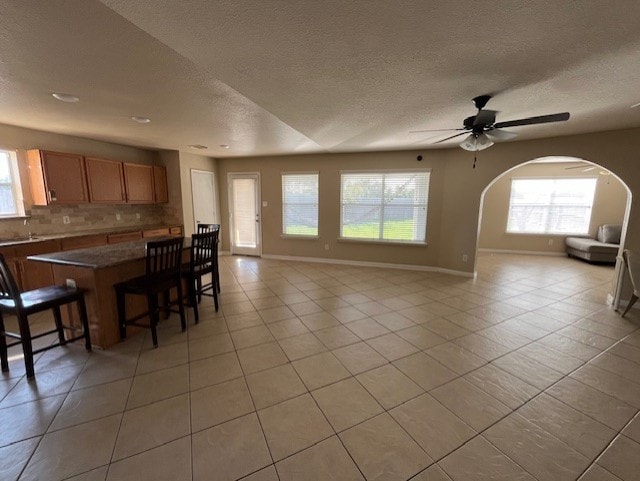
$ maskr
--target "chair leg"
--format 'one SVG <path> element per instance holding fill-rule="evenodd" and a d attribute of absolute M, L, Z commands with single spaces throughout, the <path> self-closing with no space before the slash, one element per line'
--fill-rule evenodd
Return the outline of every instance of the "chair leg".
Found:
<path fill-rule="evenodd" d="M 117 289 L 116 292 L 117 303 L 118 319 L 120 334 L 120 339 L 122 340 L 126 339 L 126 323 L 125 300 L 125 295 L 122 291 Z"/>
<path fill-rule="evenodd" d="M 171 305 L 170 290 L 166 290 L 163 294 L 163 309 L 164 319 L 168 319 L 170 316 L 171 311 L 170 310 Z"/>
<path fill-rule="evenodd" d="M 622 317 L 624 317 L 633 306 L 638 299 L 638 295 L 637 297 L 634 293 L 631 298 L 625 310 L 621 316 Z"/>
<path fill-rule="evenodd" d="M 150 321 L 150 326 L 152 334 L 152 339 L 154 347 L 157 348 L 158 346 L 157 331 L 157 325 L 159 321 L 159 311 L 157 294 L 152 293 L 147 295 L 148 306 L 149 310 Z"/>
<path fill-rule="evenodd" d="M 195 280 L 190 280 L 188 290 L 189 290 L 188 295 L 190 304 L 193 309 L 194 313 L 195 323 L 199 323 L 199 316 L 197 296 L 197 290 L 195 284 L 196 284 Z"/>
<path fill-rule="evenodd" d="M 178 277 L 177 288 L 177 297 L 178 307 L 181 323 L 182 333 L 186 330 L 187 325 L 186 324 L 186 320 L 184 306 L 184 302 L 182 288 L 182 280 Z"/>
<path fill-rule="evenodd" d="M 83 329 L 85 341 L 85 347 L 87 351 L 91 351 L 92 347 L 91 344 L 91 340 L 88 319 L 84 294 L 81 294 L 77 301 L 77 305 Z"/>
<path fill-rule="evenodd" d="M 27 316 L 20 314 L 18 316 L 18 321 L 24 357 L 27 378 L 33 378 L 35 375 L 34 371 L 33 352 L 30 329 Z"/>
<path fill-rule="evenodd" d="M 3 373 L 9 371 L 7 345 L 5 333 L 5 328 L 3 320 L 2 314 L 0 311 L 0 362 Z"/>
<path fill-rule="evenodd" d="M 219 309 L 218 294 L 219 291 L 217 287 L 217 283 L 214 281 L 212 288 L 213 295 L 214 301 L 215 310 L 217 313 Z M 212 274 L 212 281 L 214 276 Z"/>
<path fill-rule="evenodd" d="M 65 345 L 66 343 L 65 335 L 64 330 L 62 324 L 62 320 L 60 306 L 54 306 L 52 309 L 54 316 L 54 320 L 58 335 L 60 345 Z"/>
<path fill-rule="evenodd" d="M 196 285 L 196 289 L 195 290 L 197 294 L 197 301 L 198 305 L 201 302 L 202 298 L 202 281 L 201 277 L 197 277 L 195 280 Z"/>

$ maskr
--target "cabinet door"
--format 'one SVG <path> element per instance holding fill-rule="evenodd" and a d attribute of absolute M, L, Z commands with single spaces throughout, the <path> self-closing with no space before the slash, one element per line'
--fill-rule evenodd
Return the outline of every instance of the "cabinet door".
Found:
<path fill-rule="evenodd" d="M 46 203 L 53 204 L 70 204 L 87 203 L 89 200 L 86 184 L 86 176 L 83 156 L 74 154 L 68 154 L 44 151 L 39 151 L 42 168 L 42 174 L 44 178 L 44 183 Z"/>
<path fill-rule="evenodd" d="M 154 183 L 155 203 L 167 203 L 169 199 L 168 198 L 167 175 L 166 171 L 166 167 L 157 165 L 153 165 L 153 172 Z"/>
<path fill-rule="evenodd" d="M 125 196 L 123 166 L 122 162 L 87 157 L 85 160 L 90 199 L 93 203 L 125 203 Z"/>
<path fill-rule="evenodd" d="M 134 231 L 136 232 L 131 232 L 112 234 L 108 235 L 108 244 L 114 244 L 134 241 L 138 240 L 142 238 L 142 231 Z"/>
<path fill-rule="evenodd" d="M 60 242 L 56 240 L 45 241 L 23 244 L 15 247 L 17 262 L 20 271 L 21 287 L 24 291 L 49 286 L 54 284 L 54 279 L 51 264 L 46 262 L 32 261 L 24 258 L 30 255 L 34 255 L 60 251 Z"/>
<path fill-rule="evenodd" d="M 102 246 L 107 244 L 107 235 L 103 234 L 96 234 L 92 235 L 77 237 L 65 238 L 61 240 L 61 249 L 64 251 L 73 250 L 92 247 Z"/>
<path fill-rule="evenodd" d="M 124 163 L 124 173 L 126 189 L 126 195 L 127 203 L 154 203 L 154 197 L 153 167 L 149 165 L 132 164 Z"/>

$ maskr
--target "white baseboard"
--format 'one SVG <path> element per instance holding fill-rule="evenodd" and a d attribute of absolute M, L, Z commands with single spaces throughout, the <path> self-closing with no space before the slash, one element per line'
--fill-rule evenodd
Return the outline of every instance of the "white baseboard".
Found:
<path fill-rule="evenodd" d="M 513 254 L 529 255 L 552 256 L 557 257 L 566 256 L 566 252 L 559 252 L 537 251 L 529 251 L 519 250 L 501 249 L 479 248 L 477 252 L 488 253 Z"/>
<path fill-rule="evenodd" d="M 389 268 L 407 270 L 435 272 L 454 275 L 464 277 L 475 278 L 475 273 L 466 272 L 438 267 L 387 263 L 380 262 L 358 261 L 337 259 L 309 257 L 291 256 L 263 254 L 261 258 L 269 259 L 302 262 L 307 262 L 331 264 L 345 265 L 365 267 L 372 267 Z"/>

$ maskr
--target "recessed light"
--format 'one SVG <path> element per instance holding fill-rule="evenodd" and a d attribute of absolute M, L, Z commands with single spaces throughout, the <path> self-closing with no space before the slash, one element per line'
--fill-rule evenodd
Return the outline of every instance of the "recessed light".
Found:
<path fill-rule="evenodd" d="M 229 149 L 230 147 L 229 145 L 225 144 L 221 144 L 220 147 L 224 149 Z"/>
<path fill-rule="evenodd" d="M 132 116 L 131 119 L 136 122 L 142 124 L 146 124 L 151 122 L 151 120 L 150 119 L 146 117 L 136 116 Z"/>
<path fill-rule="evenodd" d="M 203 145 L 197 144 L 187 146 L 193 149 L 200 150 L 208 149 L 208 147 Z"/>
<path fill-rule="evenodd" d="M 75 103 L 79 101 L 79 97 L 70 94 L 60 93 L 52 93 L 52 96 L 58 100 L 69 103 Z"/>
<path fill-rule="evenodd" d="M 637 103 L 636 103 L 630 106 L 630 108 L 635 108 L 640 106 L 640 102 L 639 102 Z"/>

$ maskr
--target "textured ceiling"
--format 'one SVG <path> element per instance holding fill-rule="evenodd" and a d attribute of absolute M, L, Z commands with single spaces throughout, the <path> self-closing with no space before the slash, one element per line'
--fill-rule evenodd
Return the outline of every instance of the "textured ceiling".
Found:
<path fill-rule="evenodd" d="M 190 143 L 210 146 L 202 153 L 216 157 L 314 152 L 334 152 L 428 148 L 447 133 L 411 134 L 410 130 L 460 127 L 464 117 L 475 114 L 470 98 L 487 92 L 495 95 L 487 107 L 499 111 L 498 121 L 566 111 L 572 114 L 569 122 L 514 128 L 519 140 L 640 126 L 640 108 L 629 108 L 640 100 L 637 87 L 640 76 L 640 2 L 620 0 L 610 2 L 498 1 L 399 2 L 375 0 L 145 0 L 2 0 L 0 8 L 0 122 L 9 124 L 153 148 L 187 150 Z M 82 100 L 76 104 L 65 104 L 50 97 L 52 92 L 72 93 Z M 132 115 L 150 117 L 152 123 L 142 126 L 129 120 Z M 437 147 L 456 145 L 454 140 Z"/>

